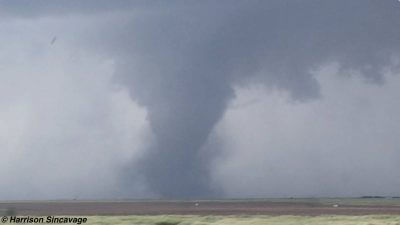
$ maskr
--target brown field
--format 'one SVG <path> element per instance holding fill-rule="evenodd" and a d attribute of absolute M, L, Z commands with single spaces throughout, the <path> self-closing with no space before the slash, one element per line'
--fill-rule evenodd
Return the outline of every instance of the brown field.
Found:
<path fill-rule="evenodd" d="M 177 215 L 296 215 L 307 216 L 330 215 L 374 215 L 383 214 L 400 215 L 400 205 L 398 201 L 390 202 L 379 200 L 360 201 L 356 200 L 352 201 L 335 199 L 327 200 L 314 200 L 259 200 L 255 201 L 247 200 L 233 201 L 235 200 L 225 201 L 45 201 L 36 201 L 0 202 L 0 210 L 3 212 L 11 212 L 20 215 L 35 215 L 39 216 L 52 215 L 83 215 L 87 216 L 94 215 L 162 215 L 166 214 Z"/>

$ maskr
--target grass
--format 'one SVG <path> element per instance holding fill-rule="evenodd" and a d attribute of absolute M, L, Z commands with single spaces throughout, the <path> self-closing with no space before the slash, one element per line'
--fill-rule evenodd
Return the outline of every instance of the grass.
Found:
<path fill-rule="evenodd" d="M 96 216 L 88 217 L 88 222 L 85 224 L 99 224 L 106 225 L 110 224 L 121 225 L 129 225 L 127 224 L 136 225 L 400 225 L 400 215 L 384 215 L 352 216 L 317 216 L 313 217 L 307 216 L 180 216 L 167 215 L 163 216 Z"/>

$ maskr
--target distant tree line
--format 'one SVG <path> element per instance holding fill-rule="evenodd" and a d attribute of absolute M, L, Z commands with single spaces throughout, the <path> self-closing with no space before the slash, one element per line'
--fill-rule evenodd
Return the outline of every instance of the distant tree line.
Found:
<path fill-rule="evenodd" d="M 362 196 L 359 198 L 364 198 L 368 199 L 373 198 L 400 198 L 400 196 L 384 197 L 386 196 Z"/>

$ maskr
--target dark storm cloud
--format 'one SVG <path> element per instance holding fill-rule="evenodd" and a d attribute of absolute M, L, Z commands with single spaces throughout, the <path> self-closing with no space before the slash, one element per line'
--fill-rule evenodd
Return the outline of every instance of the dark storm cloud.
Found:
<path fill-rule="evenodd" d="M 197 5 L 196 1 L 173 1 L 167 2 L 160 0 L 149 1 L 143 0 L 116 0 L 112 1 L 104 0 L 56 0 L 58 1 L 40 0 L 33 1 L 27 0 L 0 0 L 0 17 L 14 17 L 37 18 L 45 16 L 60 16 L 82 14 L 89 14 L 104 13 L 116 11 L 129 11 L 133 9 L 140 9 L 144 10 L 149 9 L 165 8 L 165 6 L 172 6 L 179 7 L 192 4 Z"/>
<path fill-rule="evenodd" d="M 218 153 L 218 149 L 209 149 L 203 154 L 201 150 L 215 124 L 221 119 L 230 100 L 234 98 L 233 86 L 257 82 L 269 87 L 288 90 L 294 100 L 305 101 L 319 96 L 319 84 L 310 72 L 325 63 L 338 61 L 343 71 L 358 70 L 370 82 L 383 82 L 382 70 L 389 65 L 392 57 L 400 53 L 400 4 L 395 0 L 378 1 L 374 0 L 330 1 L 315 0 L 299 1 L 277 0 L 255 1 L 203 1 L 189 4 L 182 1 L 166 2 L 157 1 L 150 4 L 132 1 L 128 3 L 121 1 L 66 1 L 59 5 L 49 1 L 29 2 L 8 3 L 7 9 L 16 14 L 35 15 L 65 13 L 78 11 L 84 13 L 96 11 L 102 13 L 112 9 L 121 11 L 120 17 L 116 16 L 100 25 L 92 31 L 87 32 L 85 46 L 113 56 L 116 61 L 115 79 L 129 88 L 132 98 L 147 108 L 150 125 L 156 137 L 155 143 L 147 149 L 147 154 L 137 163 L 131 166 L 130 170 L 137 171 L 143 176 L 151 189 L 162 196 L 175 197 L 211 196 L 218 192 L 209 186 L 208 162 Z M 146 7 L 146 13 L 129 13 L 137 8 L 136 4 Z"/>
<path fill-rule="evenodd" d="M 295 100 L 305 100 L 319 96 L 319 85 L 309 71 L 327 62 L 339 62 L 343 70 L 353 69 L 358 70 L 370 81 L 382 81 L 382 69 L 390 64 L 390 57 L 399 53 L 399 8 L 397 1 L 250 1 L 245 3 L 213 3 L 207 2 L 202 5 L 181 10 L 166 6 L 164 10 L 158 14 L 130 21 L 122 26 L 107 44 L 123 56 L 116 75 L 131 91 L 132 97 L 149 110 L 149 121 L 158 141 L 148 150 L 148 154 L 141 162 L 138 170 L 142 172 L 153 189 L 164 196 L 181 197 L 210 195 L 207 167 L 209 158 L 200 157 L 200 150 L 214 126 L 224 113 L 227 104 L 234 96 L 231 86 L 244 84 L 252 80 L 289 91 Z M 218 149 L 212 149 L 208 157 L 218 153 Z"/>
<path fill-rule="evenodd" d="M 131 6 L 133 2 L 125 1 L 107 1 L 101 0 L 97 1 L 87 0 L 89 1 L 71 0 L 72 1 L 64 0 L 57 1 L 39 0 L 35 1 L 25 0 L 11 1 L 13 0 L 0 0 L 0 12 L 3 17 L 5 16 L 16 17 L 14 16 L 25 17 L 37 17 L 53 15 L 61 15 L 71 13 L 96 13 L 94 12 L 122 9 L 127 6 Z"/>

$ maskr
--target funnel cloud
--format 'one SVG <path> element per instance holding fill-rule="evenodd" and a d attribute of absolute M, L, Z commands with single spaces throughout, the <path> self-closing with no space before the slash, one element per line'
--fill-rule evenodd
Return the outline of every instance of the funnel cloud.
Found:
<path fill-rule="evenodd" d="M 10 190 L 17 185 L 19 190 L 9 197 L 0 191 L 0 198 L 70 198 L 78 195 L 85 198 L 186 198 L 321 196 L 400 195 L 396 189 L 400 165 L 391 159 L 399 156 L 397 134 L 400 127 L 396 116 L 400 108 L 394 101 L 398 97 L 400 38 L 400 3 L 394 0 L 320 1 L 316 0 L 226 1 L 60 1 L 56 4 L 49 1 L 39 0 L 37 5 L 22 1 L 1 1 L 2 22 L 0 23 L 1 41 L 7 44 L 0 56 L 2 95 L 12 99 L 0 98 L 2 127 L 12 128 L 13 133 L 5 135 L 0 144 L 3 154 L 10 158 L 10 164 L 3 168 L 18 176 L 26 176 L 29 181 L 23 184 L 10 174 L 5 174 L 11 181 L 0 185 L 0 190 Z M 59 156 L 76 160 L 68 166 L 54 163 Z M 32 169 L 43 171 L 40 181 L 28 179 Z M 18 168 L 13 162 L 27 164 L 29 170 Z M 367 175 L 379 178 L 379 186 Z M 101 174 L 102 178 L 91 177 L 92 173 Z M 63 188 L 59 191 L 50 191 L 58 186 Z M 56 185 L 51 181 L 64 180 Z M 45 159 L 45 164 L 34 163 Z M 58 176 L 58 168 L 64 175 Z"/>

